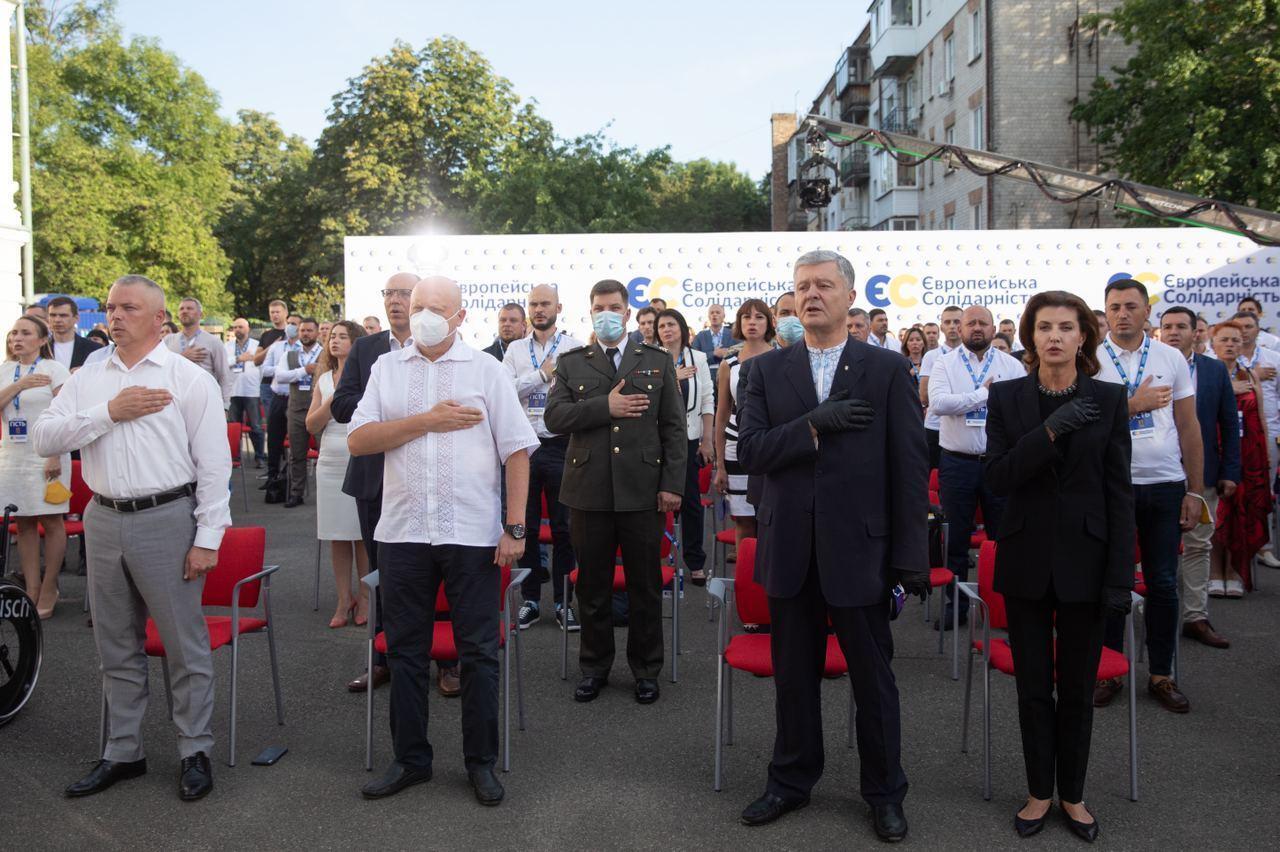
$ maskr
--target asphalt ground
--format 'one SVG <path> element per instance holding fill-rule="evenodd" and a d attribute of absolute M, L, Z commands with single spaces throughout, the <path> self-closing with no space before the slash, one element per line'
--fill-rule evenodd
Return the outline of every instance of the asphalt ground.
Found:
<path fill-rule="evenodd" d="M 248 636 L 241 647 L 238 766 L 226 767 L 230 649 L 216 652 L 215 791 L 200 803 L 183 803 L 176 798 L 177 757 L 157 660 L 152 662 L 153 692 L 145 727 L 150 772 L 91 798 L 65 800 L 62 788 L 87 772 L 96 758 L 100 689 L 93 636 L 81 611 L 85 578 L 67 575 L 57 613 L 45 626 L 45 656 L 39 684 L 27 707 L 0 734 L 0 846 L 11 850 L 272 849 L 818 849 L 875 846 L 867 807 L 858 796 L 857 752 L 846 748 L 847 678 L 823 684 L 827 767 L 808 808 L 764 828 L 739 824 L 739 811 L 762 791 L 774 733 L 772 682 L 743 675 L 734 678 L 736 744 L 726 748 L 723 792 L 711 789 L 716 647 L 702 589 L 689 586 L 682 608 L 683 651 L 677 685 L 663 675 L 661 700 L 649 707 L 634 703 L 629 672 L 616 667 L 610 687 L 591 705 L 573 702 L 575 637 L 571 639 L 570 680 L 559 679 L 560 632 L 548 615 L 522 635 L 527 729 L 512 732 L 512 772 L 501 776 L 508 794 L 499 808 L 483 808 L 473 799 L 462 763 L 458 700 L 431 695 L 435 779 L 384 801 L 362 800 L 364 699 L 343 687 L 363 667 L 364 629 L 327 629 L 335 598 L 326 553 L 320 612 L 313 612 L 315 507 L 264 506 L 255 490 L 248 515 L 233 494 L 235 522 L 267 526 L 268 562 L 282 565 L 272 587 L 286 717 L 285 727 L 275 724 L 265 640 Z M 1255 849 L 1280 847 L 1280 572 L 1261 568 L 1262 589 L 1241 601 L 1211 601 L 1214 625 L 1234 642 L 1228 652 L 1184 642 L 1180 675 L 1193 712 L 1179 717 L 1164 711 L 1140 689 L 1138 699 L 1140 801 L 1128 801 L 1127 712 L 1124 701 L 1097 712 L 1086 801 L 1100 821 L 1102 846 L 1117 849 Z M 952 681 L 949 654 L 942 658 L 914 600 L 895 625 L 895 667 L 901 698 L 910 846 L 929 849 L 1075 848 L 1081 843 L 1056 819 L 1035 840 L 1019 841 L 1010 824 L 1025 795 L 1013 681 L 993 673 L 993 798 L 981 796 L 980 677 L 976 681 L 970 751 L 959 752 L 964 679 Z M 376 692 L 375 775 L 391 758 L 386 689 Z M 288 754 L 273 767 L 251 766 L 250 759 L 267 745 L 287 745 Z"/>

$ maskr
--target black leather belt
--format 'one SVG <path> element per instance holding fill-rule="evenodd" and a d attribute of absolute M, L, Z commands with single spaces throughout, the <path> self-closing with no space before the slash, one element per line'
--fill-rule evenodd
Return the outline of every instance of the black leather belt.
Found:
<path fill-rule="evenodd" d="M 567 448 L 569 437 L 568 435 L 555 435 L 547 437 L 539 437 L 540 443 L 544 445 L 563 446 Z"/>
<path fill-rule="evenodd" d="M 196 486 L 193 482 L 182 486 L 144 498 L 119 500 L 97 495 L 93 498 L 100 504 L 119 512 L 135 512 L 152 508 L 194 495 L 196 491 Z"/>
<path fill-rule="evenodd" d="M 948 450 L 944 448 L 942 452 L 948 455 L 971 461 L 980 462 L 984 461 L 986 457 L 985 454 L 977 455 L 959 452 Z"/>

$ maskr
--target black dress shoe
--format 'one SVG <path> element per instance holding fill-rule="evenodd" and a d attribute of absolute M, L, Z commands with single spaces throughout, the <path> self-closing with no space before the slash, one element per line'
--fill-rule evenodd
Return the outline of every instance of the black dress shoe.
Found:
<path fill-rule="evenodd" d="M 284 504 L 284 508 L 294 508 L 304 504 L 304 500 L 300 497 L 289 497 Z"/>
<path fill-rule="evenodd" d="M 101 760 L 97 763 L 87 776 L 67 787 L 64 792 L 65 797 L 83 797 L 101 792 L 119 781 L 137 777 L 145 774 L 147 770 L 145 758 L 130 762 L 120 762 Z"/>
<path fill-rule="evenodd" d="M 183 758 L 180 765 L 179 794 L 180 799 L 184 801 L 193 801 L 203 798 L 213 789 L 213 783 L 211 765 L 208 757 L 203 751 Z"/>
<path fill-rule="evenodd" d="M 575 690 L 574 697 L 575 701 L 580 702 L 589 702 L 594 700 L 607 683 L 607 677 L 588 676 L 584 676 L 578 685 Z"/>
<path fill-rule="evenodd" d="M 761 826 L 772 822 L 791 811 L 801 809 L 808 805 L 810 801 L 808 797 L 796 800 L 786 800 L 766 791 L 763 795 L 749 805 L 741 814 L 741 821 L 747 826 Z"/>
<path fill-rule="evenodd" d="M 379 780 L 371 782 L 363 786 L 360 792 L 365 799 L 379 799 L 393 795 L 412 785 L 430 781 L 432 777 L 432 769 L 428 767 L 423 769 L 416 769 L 404 766 L 394 761 Z"/>
<path fill-rule="evenodd" d="M 1064 818 L 1072 832 L 1078 837 L 1086 841 L 1091 843 L 1095 841 L 1099 834 L 1099 826 L 1095 816 L 1093 823 L 1084 823 L 1074 820 L 1064 808 L 1062 812 Z"/>
<path fill-rule="evenodd" d="M 875 832 L 880 839 L 887 842 L 895 842 L 903 840 L 907 835 L 908 827 L 902 806 L 898 804 L 884 804 L 873 806 L 873 824 Z"/>
<path fill-rule="evenodd" d="M 486 806 L 497 806 L 504 798 L 504 788 L 496 776 L 491 766 L 478 769 L 468 770 L 468 777 L 476 798 L 479 803 Z"/>
<path fill-rule="evenodd" d="M 1027 819 L 1021 818 L 1016 812 L 1014 818 L 1014 824 L 1015 830 L 1019 837 L 1024 838 L 1030 837 L 1040 832 L 1043 828 L 1049 816 L 1051 810 L 1050 806 L 1040 818 L 1034 819 Z"/>
<path fill-rule="evenodd" d="M 642 678 L 636 680 L 635 689 L 635 693 L 636 701 L 640 704 L 650 704 L 655 702 L 659 696 L 659 687 L 656 679 Z"/>

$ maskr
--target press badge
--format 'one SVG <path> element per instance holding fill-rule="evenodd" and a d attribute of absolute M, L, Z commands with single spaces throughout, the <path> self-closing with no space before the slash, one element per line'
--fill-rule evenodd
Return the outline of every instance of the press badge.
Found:
<path fill-rule="evenodd" d="M 312 388 L 312 378 L 309 374 L 298 381 L 298 389 L 301 391 L 310 391 Z"/>
<path fill-rule="evenodd" d="M 1245 423 L 1244 419 L 1243 412 L 1237 410 L 1238 419 L 1239 433 L 1239 437 L 1243 438 L 1245 434 Z"/>
<path fill-rule="evenodd" d="M 529 395 L 528 400 L 528 412 L 530 415 L 541 416 L 544 414 L 547 403 L 548 395 L 546 392 L 534 392 Z"/>
<path fill-rule="evenodd" d="M 25 418 L 18 417 L 8 420 L 8 436 L 9 440 L 15 443 L 24 443 L 28 441 L 28 424 Z"/>
<path fill-rule="evenodd" d="M 987 420 L 987 409 L 984 405 L 984 407 L 974 410 L 965 413 L 965 425 L 971 427 L 985 428 Z"/>
<path fill-rule="evenodd" d="M 232 367 L 232 372 L 237 373 L 243 373 L 245 369 L 245 364 L 242 362 L 236 362 Z"/>
<path fill-rule="evenodd" d="M 1154 419 L 1153 412 L 1148 411 L 1129 417 L 1129 428 L 1131 435 L 1131 439 L 1140 439 L 1153 437 L 1155 433 Z"/>

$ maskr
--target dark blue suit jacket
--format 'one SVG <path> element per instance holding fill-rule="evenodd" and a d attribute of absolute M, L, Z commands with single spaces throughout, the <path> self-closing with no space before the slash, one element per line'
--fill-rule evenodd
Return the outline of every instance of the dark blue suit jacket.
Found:
<path fill-rule="evenodd" d="M 1196 389 L 1196 410 L 1202 432 L 1204 452 L 1204 483 L 1206 488 L 1213 488 L 1221 479 L 1238 483 L 1241 479 L 1239 424 L 1235 397 L 1229 372 L 1223 362 L 1209 356 L 1194 354 Z"/>
<path fill-rule="evenodd" d="M 349 423 L 364 393 L 373 364 L 382 355 L 390 351 L 390 330 L 358 338 L 352 346 L 340 380 L 331 403 L 331 414 L 338 423 Z M 353 498 L 370 501 L 381 501 L 384 460 L 383 453 L 351 457 L 342 490 Z"/>
<path fill-rule="evenodd" d="M 815 557 L 824 599 L 832 606 L 857 607 L 885 604 L 891 584 L 904 575 L 928 575 L 927 502 L 928 463 L 921 408 L 907 360 L 896 352 L 878 349 L 849 337 L 836 369 L 831 394 L 846 390 L 850 398 L 868 401 L 877 414 L 867 430 L 823 436 L 815 447 L 807 416 L 818 404 L 806 346 L 801 343 L 754 357 L 739 420 L 738 458 L 748 473 L 763 476 L 757 513 L 759 545 L 755 576 L 771 597 L 788 598 L 799 594 Z"/>

